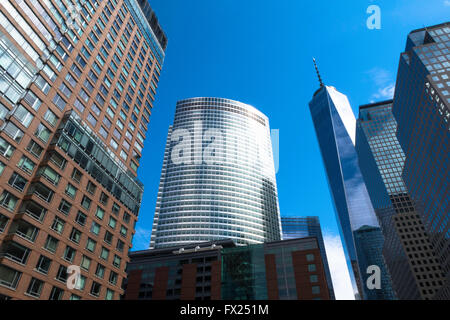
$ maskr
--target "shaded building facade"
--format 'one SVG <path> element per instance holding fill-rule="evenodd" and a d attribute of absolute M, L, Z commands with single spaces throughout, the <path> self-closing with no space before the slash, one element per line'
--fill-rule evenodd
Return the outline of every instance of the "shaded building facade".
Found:
<path fill-rule="evenodd" d="M 233 240 L 222 240 L 167 248 L 139 251 L 130 253 L 130 263 L 128 267 L 128 278 L 125 284 L 124 300 L 319 300 L 326 300 L 330 299 L 321 255 L 317 240 L 313 237 L 260 244 L 237 246 Z"/>
<path fill-rule="evenodd" d="M 446 279 L 440 291 L 436 293 L 435 298 L 450 299 L 450 239 L 449 168 L 450 132 L 449 128 L 450 112 L 450 59 L 449 50 L 450 22 L 412 31 L 407 38 L 405 51 L 401 54 L 400 59 L 392 111 L 398 124 L 397 136 L 405 155 L 405 162 L 402 176 L 410 196 L 420 209 L 419 213 L 431 242 Z"/>
<path fill-rule="evenodd" d="M 281 239 L 281 231 L 274 163 L 268 118 L 252 106 L 228 99 L 204 97 L 182 100 L 177 103 L 174 122 L 169 128 L 151 238 L 150 248 L 160 248 L 223 239 L 232 239 L 239 245 L 276 241 Z"/>
<path fill-rule="evenodd" d="M 355 294 L 358 298 L 358 292 L 362 299 L 394 299 L 395 295 L 390 284 L 390 276 L 382 258 L 383 237 L 358 164 L 358 160 L 354 144 L 355 140 L 356 119 L 346 96 L 338 91 L 333 87 L 323 85 L 320 79 L 321 86 L 315 93 L 309 105 L 327 177 L 329 188 L 332 198 L 341 234 L 344 241 L 344 248 L 347 255 L 347 260 L 352 267 L 351 277 Z M 372 265 L 376 265 L 380 267 L 383 286 L 379 289 L 368 290 L 366 283 L 368 277 L 367 268 Z"/>
<path fill-rule="evenodd" d="M 109 1 L 87 0 L 71 5 L 67 2 L 6 0 L 0 3 L 0 273 L 0 296 L 6 299 L 48 299 L 52 300 L 73 299 L 118 299 L 122 293 L 121 282 L 126 275 L 125 271 L 144 186 L 137 178 L 137 172 L 164 56 L 167 39 L 156 20 L 144 14 L 139 3 L 134 0 L 115 0 Z M 81 274 L 73 290 L 67 288 L 68 270 L 70 266 L 79 266 Z M 146 1 L 139 2 L 149 10 Z"/>
<path fill-rule="evenodd" d="M 303 217 L 289 216 L 283 217 L 282 215 L 281 219 L 282 227 L 282 232 L 283 240 L 295 239 L 299 238 L 312 237 L 316 237 L 318 242 L 321 254 L 328 285 L 329 290 L 330 298 L 334 300 L 335 296 L 326 252 L 325 245 L 320 224 L 319 217 L 313 216 Z"/>
<path fill-rule="evenodd" d="M 402 177 L 405 159 L 405 155 L 396 136 L 397 124 L 392 113 L 393 100 L 382 102 L 361 106 L 357 123 L 356 146 L 359 162 L 373 206 L 380 222 L 385 239 L 383 253 L 386 262 L 391 275 L 393 286 L 399 299 L 432 299 L 443 283 L 442 271 L 433 251 L 418 211 L 419 208 L 410 196 Z"/>

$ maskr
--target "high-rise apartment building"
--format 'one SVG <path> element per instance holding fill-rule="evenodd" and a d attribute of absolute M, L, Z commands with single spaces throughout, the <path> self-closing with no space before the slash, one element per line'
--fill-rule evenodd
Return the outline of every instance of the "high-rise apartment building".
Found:
<path fill-rule="evenodd" d="M 146 1 L 126 0 L 39 1 L 7 0 L 0 2 L 0 247 L 0 296 L 4 299 L 119 299 L 131 242 L 142 196 L 143 186 L 137 179 L 137 171 L 163 60 L 167 40 L 153 12 Z M 74 289 L 67 287 L 68 271 L 73 266 L 80 267 L 80 275 Z"/>
<path fill-rule="evenodd" d="M 193 98 L 177 102 L 174 123 L 170 126 L 166 146 L 152 232 L 150 248 L 158 248 L 225 239 L 231 239 L 239 245 L 260 243 L 281 240 L 281 233 L 278 200 L 269 124 L 268 118 L 254 107 L 240 102 L 219 98 Z"/>
<path fill-rule="evenodd" d="M 355 276 L 353 282 L 355 293 L 359 292 L 363 299 L 391 299 L 395 298 L 390 282 L 390 277 L 382 257 L 383 237 L 361 174 L 355 149 L 355 137 L 356 119 L 346 96 L 338 91 L 333 87 L 323 85 L 320 79 L 321 86 L 315 93 L 309 105 L 324 164 L 328 182 L 341 234 L 343 238 L 345 250 L 353 270 L 350 274 Z M 369 275 L 367 270 L 370 265 L 376 265 L 380 268 L 382 285 L 380 289 L 369 289 L 366 284 L 367 279 Z"/>
<path fill-rule="evenodd" d="M 402 178 L 405 156 L 396 136 L 397 124 L 392 113 L 392 100 L 361 106 L 357 122 L 356 145 L 360 167 L 374 208 L 380 223 L 385 238 L 383 254 L 391 276 L 393 286 L 398 298 L 403 300 L 420 299 L 431 299 L 442 285 L 444 280 L 440 266 L 434 255 L 429 239 L 426 233 L 416 205 L 411 198 Z"/>
<path fill-rule="evenodd" d="M 130 254 L 131 260 L 128 267 L 129 276 L 126 281 L 124 300 L 330 300 L 322 258 L 316 237 L 307 237 L 266 243 L 238 246 L 231 240 L 222 240 L 133 252 Z"/>
<path fill-rule="evenodd" d="M 325 275 L 327 280 L 330 298 L 334 300 L 335 298 L 331 275 L 325 248 L 325 245 L 320 224 L 319 217 L 313 216 L 304 217 L 292 216 L 282 216 L 281 219 L 283 240 L 295 239 L 309 237 L 316 237 L 322 257 L 322 259 L 324 266 Z"/>
<path fill-rule="evenodd" d="M 450 100 L 450 23 L 443 24 L 424 28 L 412 31 L 408 36 L 405 51 L 401 54 L 392 111 L 398 124 L 397 136 L 406 158 L 403 173 L 403 179 L 413 201 L 417 204 L 426 232 L 429 236 L 437 258 L 446 277 L 445 284 L 434 298 L 450 299 L 450 231 L 449 156 L 450 144 L 449 140 Z"/>

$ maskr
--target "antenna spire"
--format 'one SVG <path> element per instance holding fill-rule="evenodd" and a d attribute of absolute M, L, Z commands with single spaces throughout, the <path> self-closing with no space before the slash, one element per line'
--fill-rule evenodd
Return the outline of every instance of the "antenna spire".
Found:
<path fill-rule="evenodd" d="M 320 86 L 321 87 L 325 86 L 324 85 L 321 77 L 320 74 L 315 58 L 313 58 L 313 61 L 316 72 L 319 80 Z"/>

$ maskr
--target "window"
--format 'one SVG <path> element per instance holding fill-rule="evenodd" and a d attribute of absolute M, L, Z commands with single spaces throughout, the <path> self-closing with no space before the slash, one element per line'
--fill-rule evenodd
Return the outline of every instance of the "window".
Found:
<path fill-rule="evenodd" d="M 27 180 L 15 172 L 13 172 L 8 182 L 8 184 L 16 189 L 21 192 L 23 191 L 27 183 Z"/>
<path fill-rule="evenodd" d="M 58 184 L 61 177 L 57 172 L 50 167 L 48 166 L 43 167 L 39 168 L 38 172 L 38 176 L 42 176 L 48 180 L 50 182 L 55 185 L 57 185 Z"/>
<path fill-rule="evenodd" d="M 56 279 L 65 283 L 67 282 L 67 267 L 60 265 L 60 266 L 57 273 L 56 278 Z"/>
<path fill-rule="evenodd" d="M 81 290 L 79 291 L 83 291 L 85 287 L 86 283 L 86 277 L 82 275 L 81 274 L 78 278 L 78 281 L 76 285 L 76 289 Z M 84 256 L 83 257 L 84 259 Z M 88 268 L 89 270 L 89 267 Z"/>
<path fill-rule="evenodd" d="M 314 254 L 307 254 L 306 257 L 307 261 L 309 262 L 314 261 Z"/>
<path fill-rule="evenodd" d="M 74 198 L 75 198 L 75 197 L 77 190 L 72 184 L 68 183 L 66 187 L 65 192 L 69 197 Z"/>
<path fill-rule="evenodd" d="M 101 285 L 98 283 L 94 281 L 93 282 L 91 288 L 90 294 L 94 296 L 99 297 L 101 288 Z"/>
<path fill-rule="evenodd" d="M 112 217 L 110 217 L 108 225 L 113 229 L 115 229 L 117 221 L 117 220 Z"/>
<path fill-rule="evenodd" d="M 13 195 L 7 191 L 5 189 L 2 194 L 0 196 L 0 205 L 10 211 L 14 211 L 15 208 L 18 201 L 18 198 Z"/>
<path fill-rule="evenodd" d="M 3 265 L 0 265 L 0 284 L 7 287 L 14 289 L 16 288 L 18 283 L 21 276 L 21 273 L 11 268 L 7 267 Z"/>
<path fill-rule="evenodd" d="M 70 298 L 70 300 L 81 300 L 81 297 L 77 295 L 73 294 L 72 294 Z"/>
<path fill-rule="evenodd" d="M 313 272 L 316 271 L 316 265 L 314 264 L 309 264 L 308 266 L 308 270 L 309 272 Z"/>
<path fill-rule="evenodd" d="M 105 267 L 103 265 L 99 264 L 97 264 L 97 266 L 95 274 L 96 276 L 103 279 L 105 272 Z"/>
<path fill-rule="evenodd" d="M 24 127 L 28 128 L 34 118 L 34 116 L 24 107 L 22 105 L 18 105 L 13 115 Z"/>
<path fill-rule="evenodd" d="M 130 218 L 131 218 L 130 214 L 129 214 L 125 212 L 124 211 L 123 217 L 123 221 L 128 224 L 130 222 Z"/>
<path fill-rule="evenodd" d="M 52 224 L 51 229 L 52 229 L 56 232 L 60 234 L 63 232 L 65 224 L 65 221 L 58 217 L 55 217 L 55 218 Z"/>
<path fill-rule="evenodd" d="M 120 240 L 117 241 L 116 249 L 121 252 L 123 251 L 124 247 L 124 242 Z"/>
<path fill-rule="evenodd" d="M 102 220 L 104 216 L 105 211 L 102 208 L 98 207 L 97 208 L 95 216 L 99 219 Z"/>
<path fill-rule="evenodd" d="M 116 203 L 114 201 L 112 208 L 112 212 L 113 214 L 118 215 L 118 214 L 120 210 L 120 206 Z"/>
<path fill-rule="evenodd" d="M 320 294 L 320 287 L 318 286 L 313 286 L 312 289 L 312 293 L 315 294 Z"/>
<path fill-rule="evenodd" d="M 59 242 L 59 240 L 49 235 L 47 238 L 44 248 L 53 253 L 55 253 Z"/>
<path fill-rule="evenodd" d="M 103 192 L 102 192 L 99 199 L 102 204 L 106 206 L 108 202 L 109 197 Z"/>
<path fill-rule="evenodd" d="M 64 253 L 63 259 L 64 259 L 69 262 L 72 262 L 76 254 L 76 250 L 73 248 L 69 246 L 67 246 Z"/>
<path fill-rule="evenodd" d="M 7 217 L 1 214 L 0 215 L 0 232 L 3 232 L 5 229 L 9 220 Z"/>
<path fill-rule="evenodd" d="M 24 154 L 19 161 L 17 165 L 18 167 L 24 171 L 29 174 L 33 174 L 32 173 L 35 167 L 35 163 L 28 158 Z"/>
<path fill-rule="evenodd" d="M 318 282 L 318 276 L 316 275 L 311 275 L 310 277 L 310 281 L 311 283 L 315 283 Z"/>
<path fill-rule="evenodd" d="M 109 250 L 104 247 L 103 246 L 101 252 L 100 257 L 104 260 L 108 260 L 109 256 Z"/>
<path fill-rule="evenodd" d="M 94 252 L 95 250 L 96 245 L 96 241 L 92 240 L 94 239 L 88 238 L 87 244 L 86 245 L 86 249 L 91 252 Z"/>
<path fill-rule="evenodd" d="M 114 285 L 116 285 L 118 280 L 118 274 L 115 272 L 111 271 L 110 273 L 109 282 Z"/>
<path fill-rule="evenodd" d="M 42 147 L 33 140 L 31 139 L 26 149 L 28 151 L 36 157 L 39 158 L 42 153 L 43 149 Z M 11 153 L 12 155 L 12 152 Z"/>
<path fill-rule="evenodd" d="M 3 173 L 4 169 L 6 167 L 6 163 L 5 165 L 1 160 L 0 162 L 0 175 Z"/>
<path fill-rule="evenodd" d="M 47 275 L 50 268 L 52 261 L 52 260 L 42 255 L 39 258 L 39 259 L 36 266 L 36 270 Z"/>
<path fill-rule="evenodd" d="M 58 208 L 59 211 L 66 215 L 68 215 L 72 206 L 72 204 L 71 204 L 64 199 L 62 199 Z"/>
<path fill-rule="evenodd" d="M 50 294 L 49 299 L 50 300 L 62 300 L 64 292 L 63 290 L 57 287 L 53 287 Z"/>
<path fill-rule="evenodd" d="M 100 225 L 94 221 L 92 223 L 91 229 L 90 231 L 96 235 L 99 235 L 100 229 Z"/>
<path fill-rule="evenodd" d="M 107 289 L 106 296 L 105 295 L 105 300 L 113 300 L 114 296 L 114 291 L 113 291 L 109 289 Z"/>
<path fill-rule="evenodd" d="M 39 182 L 35 183 L 33 183 L 28 190 L 28 194 L 35 194 L 40 198 L 45 201 L 49 203 L 51 202 L 54 192 L 43 184 Z"/>
<path fill-rule="evenodd" d="M 113 261 L 113 266 L 117 267 L 115 268 L 120 268 L 121 260 L 121 258 L 119 256 L 115 255 Z"/>
<path fill-rule="evenodd" d="M 127 230 L 128 232 L 127 228 L 126 228 L 123 226 L 121 226 L 120 231 L 121 236 L 126 237 L 127 235 Z"/>
<path fill-rule="evenodd" d="M 78 211 L 76 218 L 76 220 L 75 221 L 82 226 L 84 226 L 85 225 L 87 220 L 87 216 L 83 213 L 80 211 Z"/>
<path fill-rule="evenodd" d="M 44 115 L 44 120 L 45 120 L 53 127 L 55 127 L 59 119 L 58 118 L 49 108 Z"/>
<path fill-rule="evenodd" d="M 81 236 L 81 232 L 75 228 L 73 228 L 71 232 L 70 237 L 69 239 L 74 242 L 78 244 L 80 242 Z"/>
<path fill-rule="evenodd" d="M 92 200 L 85 196 L 84 195 L 82 201 L 81 205 L 87 210 L 89 210 L 91 205 Z"/>
<path fill-rule="evenodd" d="M 106 243 L 111 244 L 113 239 L 113 234 L 108 231 L 105 232 L 104 240 Z"/>
<path fill-rule="evenodd" d="M 23 131 L 21 130 L 11 122 L 7 122 L 6 126 L 3 129 L 3 131 L 15 141 L 19 144 L 21 140 L 24 135 Z"/>
<path fill-rule="evenodd" d="M 17 262 L 21 264 L 26 264 L 27 261 L 31 250 L 24 246 L 20 244 L 13 241 L 9 241 L 9 242 L 4 243 L 2 247 L 2 255 Z"/>
<path fill-rule="evenodd" d="M 15 150 L 15 147 L 14 147 L 7 142 L 7 141 L 2 138 L 0 138 L 0 155 L 1 155 L 7 159 L 10 159 L 12 155 Z"/>
<path fill-rule="evenodd" d="M 81 263 L 81 268 L 85 269 L 87 271 L 89 270 L 91 262 L 91 259 L 88 257 L 84 255 L 83 255 Z"/>
<path fill-rule="evenodd" d="M 92 181 L 88 181 L 88 183 L 86 189 L 90 194 L 94 194 L 96 190 L 96 186 Z"/>
<path fill-rule="evenodd" d="M 66 163 L 67 162 L 64 157 L 60 155 L 60 154 L 53 150 L 50 154 L 49 160 L 59 168 L 62 170 L 64 170 Z"/>
<path fill-rule="evenodd" d="M 38 127 L 34 133 L 34 135 L 44 142 L 45 143 L 47 143 L 51 134 L 51 131 L 41 123 L 40 123 Z"/>
<path fill-rule="evenodd" d="M 74 168 L 72 174 L 71 178 L 72 178 L 75 182 L 80 183 L 81 179 L 83 175 L 78 169 Z"/>

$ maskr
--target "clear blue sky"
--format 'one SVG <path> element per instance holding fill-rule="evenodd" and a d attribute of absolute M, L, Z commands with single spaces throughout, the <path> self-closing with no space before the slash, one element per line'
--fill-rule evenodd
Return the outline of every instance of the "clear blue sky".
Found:
<path fill-rule="evenodd" d="M 201 96 L 212 96 L 234 99 L 253 105 L 269 117 L 271 128 L 280 130 L 280 163 L 277 181 L 281 215 L 319 215 L 324 230 L 328 233 L 338 234 L 337 226 L 316 138 L 309 111 L 308 104 L 318 85 L 311 59 L 316 56 L 325 84 L 334 86 L 347 95 L 356 115 L 359 105 L 390 97 L 395 80 L 399 56 L 404 48 L 407 34 L 414 29 L 447 21 L 450 16 L 450 0 L 344 0 L 338 1 L 323 0 L 150 0 L 150 4 L 155 11 L 169 39 L 165 60 L 138 175 L 145 185 L 145 190 L 133 250 L 148 248 L 168 128 L 172 122 L 177 99 Z M 366 27 L 367 7 L 375 3 L 381 8 L 382 30 L 370 30 Z"/>

